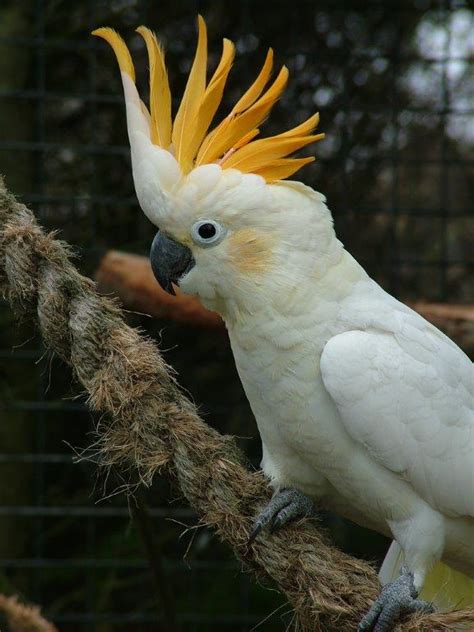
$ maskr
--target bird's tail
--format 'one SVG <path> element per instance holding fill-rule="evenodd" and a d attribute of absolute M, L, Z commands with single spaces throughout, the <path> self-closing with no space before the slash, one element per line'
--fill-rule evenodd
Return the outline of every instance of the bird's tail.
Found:
<path fill-rule="evenodd" d="M 433 602 L 440 611 L 447 611 L 474 606 L 474 580 L 459 572 L 452 569 L 442 562 L 438 562 L 427 575 L 420 598 Z M 397 542 L 393 540 L 379 572 L 379 578 L 383 586 L 399 576 L 403 562 L 403 553 Z"/>

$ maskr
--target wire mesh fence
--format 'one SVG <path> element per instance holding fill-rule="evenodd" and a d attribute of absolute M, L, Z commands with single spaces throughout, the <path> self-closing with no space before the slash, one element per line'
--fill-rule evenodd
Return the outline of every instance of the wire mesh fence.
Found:
<path fill-rule="evenodd" d="M 129 43 L 143 87 L 147 65 L 143 44 L 133 30 L 142 23 L 154 28 L 165 45 L 173 94 L 181 95 L 194 50 L 196 13 L 203 13 L 210 28 L 211 65 L 216 63 L 223 34 L 236 42 L 238 54 L 223 107 L 224 112 L 255 76 L 268 46 L 275 46 L 277 61 L 289 65 L 290 86 L 265 127 L 268 134 L 283 130 L 319 110 L 326 140 L 316 146 L 317 162 L 303 169 L 299 177 L 327 195 L 341 241 L 382 285 L 404 300 L 421 299 L 449 302 L 472 302 L 474 163 L 474 9 L 468 1 L 452 0 L 400 2 L 308 1 L 266 3 L 248 0 L 231 5 L 223 1 L 160 3 L 141 0 L 68 2 L 64 0 L 5 1 L 0 8 L 0 167 L 10 188 L 35 210 L 41 222 L 77 247 L 80 270 L 92 275 L 103 253 L 110 247 L 145 254 L 154 232 L 138 208 L 131 178 L 123 102 L 116 64 L 109 50 L 88 33 L 101 24 L 117 28 Z M 162 480 L 140 495 L 138 508 L 118 493 L 120 481 L 96 482 L 93 463 L 72 463 L 75 449 L 85 447 L 94 422 L 77 395 L 71 375 L 57 359 L 46 356 L 39 339 L 26 323 L 18 330 L 6 304 L 0 305 L 0 474 L 4 483 L 0 497 L 0 589 L 43 605 L 48 616 L 64 631 L 124 629 L 211 630 L 285 629 L 292 617 L 280 596 L 265 587 L 255 586 L 205 528 L 194 529 L 194 517 Z M 260 449 L 251 415 L 237 378 L 225 336 L 131 314 L 130 321 L 160 339 L 168 360 L 178 369 L 181 382 L 201 405 L 209 422 L 221 430 L 244 437 L 243 448 L 256 465 Z M 377 559 L 383 554 L 386 540 L 330 516 L 326 521 L 338 543 L 349 551 Z"/>

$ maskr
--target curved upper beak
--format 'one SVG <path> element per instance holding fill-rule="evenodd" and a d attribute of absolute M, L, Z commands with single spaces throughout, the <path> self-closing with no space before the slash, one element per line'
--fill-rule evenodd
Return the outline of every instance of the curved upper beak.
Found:
<path fill-rule="evenodd" d="M 162 288 L 170 294 L 175 295 L 175 293 L 172 283 L 179 284 L 179 280 L 194 267 L 195 263 L 191 250 L 187 247 L 177 242 L 158 231 L 152 243 L 150 251 L 150 260 L 152 269 L 155 277 Z"/>

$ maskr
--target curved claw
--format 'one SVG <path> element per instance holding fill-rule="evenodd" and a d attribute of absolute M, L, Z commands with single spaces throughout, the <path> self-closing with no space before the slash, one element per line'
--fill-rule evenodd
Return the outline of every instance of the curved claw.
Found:
<path fill-rule="evenodd" d="M 289 488 L 282 490 L 274 495 L 268 504 L 258 516 L 255 521 L 248 542 L 250 546 L 261 531 L 267 528 L 273 533 L 289 522 L 297 518 L 307 516 L 315 516 L 316 510 L 313 501 L 301 492 L 295 489 Z"/>
<path fill-rule="evenodd" d="M 402 569 L 402 573 L 398 579 L 390 583 L 385 586 L 367 614 L 362 620 L 358 627 L 358 632 L 390 632 L 395 626 L 402 615 L 418 612 L 434 612 L 434 607 L 432 603 L 417 599 L 418 594 L 414 585 L 414 577 L 412 573 L 406 569 Z"/>

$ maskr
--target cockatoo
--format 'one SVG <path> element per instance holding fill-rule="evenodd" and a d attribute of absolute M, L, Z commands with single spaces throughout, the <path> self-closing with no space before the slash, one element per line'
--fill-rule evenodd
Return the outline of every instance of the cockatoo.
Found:
<path fill-rule="evenodd" d="M 220 313 L 225 321 L 239 375 L 255 416 L 262 441 L 262 468 L 276 492 L 270 503 L 256 519 L 253 537 L 264 537 L 263 529 L 281 527 L 290 519 L 311 512 L 315 501 L 351 520 L 394 538 L 379 575 L 384 588 L 358 629 L 387 632 L 402 613 L 431 609 L 426 597 L 446 608 L 474 602 L 474 371 L 472 362 L 448 337 L 376 284 L 336 238 L 325 197 L 302 183 L 286 179 L 314 158 L 289 158 L 297 150 L 324 137 L 314 133 L 319 118 L 316 114 L 293 129 L 272 137 L 258 139 L 259 127 L 285 88 L 289 73 L 284 65 L 268 87 L 274 57 L 270 48 L 258 77 L 223 120 L 210 130 L 234 59 L 234 44 L 224 38 L 221 60 L 210 80 L 206 81 L 207 37 L 204 20 L 199 16 L 196 53 L 181 103 L 173 121 L 170 92 L 163 51 L 154 33 L 142 26 L 137 29 L 148 49 L 150 73 L 150 111 L 140 99 L 135 83 L 134 65 L 124 41 L 109 27 L 93 31 L 112 46 L 119 64 L 124 91 L 135 188 L 139 203 L 147 217 L 159 228 L 151 248 L 151 264 L 159 284 L 170 293 L 176 283 L 183 292 L 198 295 L 205 306 Z"/>

